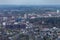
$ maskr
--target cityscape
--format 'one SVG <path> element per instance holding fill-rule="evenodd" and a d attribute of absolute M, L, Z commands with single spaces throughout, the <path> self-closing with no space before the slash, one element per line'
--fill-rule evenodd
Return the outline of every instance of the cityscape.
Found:
<path fill-rule="evenodd" d="M 51 6 L 52 5 L 48 5 L 34 6 L 36 5 L 32 6 L 33 5 L 28 6 L 22 5 L 23 6 L 9 5 L 10 6 L 6 5 L 7 6 L 3 5 L 1 6 L 0 7 L 0 40 L 60 40 L 60 6 L 59 5 L 55 5 Z"/>

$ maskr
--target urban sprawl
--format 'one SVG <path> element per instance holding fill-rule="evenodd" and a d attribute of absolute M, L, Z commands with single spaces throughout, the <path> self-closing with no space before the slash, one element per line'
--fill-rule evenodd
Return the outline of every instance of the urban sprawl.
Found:
<path fill-rule="evenodd" d="M 39 7 L 32 7 L 34 6 L 31 7 L 27 6 L 29 7 L 24 6 L 26 7 L 14 8 L 13 6 L 12 8 L 8 7 L 4 8 L 0 8 L 0 40 L 60 40 L 60 9 L 54 8 L 49 8 L 45 7 L 47 8 Z"/>

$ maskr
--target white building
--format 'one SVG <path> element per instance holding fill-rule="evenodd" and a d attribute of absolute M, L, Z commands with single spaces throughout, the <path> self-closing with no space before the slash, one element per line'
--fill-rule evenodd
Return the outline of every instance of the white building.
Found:
<path fill-rule="evenodd" d="M 57 10 L 57 15 L 59 12 L 59 10 Z"/>

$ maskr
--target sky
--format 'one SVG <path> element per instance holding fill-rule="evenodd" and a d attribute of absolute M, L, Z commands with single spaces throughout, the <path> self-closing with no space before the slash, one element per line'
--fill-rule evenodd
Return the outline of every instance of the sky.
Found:
<path fill-rule="evenodd" d="M 60 0 L 0 0 L 0 5 L 60 5 Z"/>

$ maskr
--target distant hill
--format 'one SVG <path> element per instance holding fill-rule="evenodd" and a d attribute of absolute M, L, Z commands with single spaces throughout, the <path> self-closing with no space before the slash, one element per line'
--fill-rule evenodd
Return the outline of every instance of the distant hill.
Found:
<path fill-rule="evenodd" d="M 60 5 L 0 5 L 0 9 L 15 9 L 26 8 L 49 8 L 60 9 Z"/>

